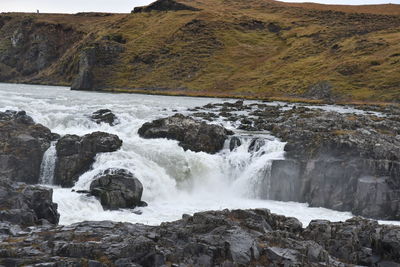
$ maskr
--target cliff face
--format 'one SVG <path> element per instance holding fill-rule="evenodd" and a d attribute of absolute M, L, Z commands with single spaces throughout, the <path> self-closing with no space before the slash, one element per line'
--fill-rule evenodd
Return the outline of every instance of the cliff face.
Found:
<path fill-rule="evenodd" d="M 115 15 L 111 14 L 85 13 L 73 15 L 33 14 L 1 14 L 0 19 L 0 81 L 72 85 L 73 89 L 98 90 L 142 91 L 199 95 L 216 95 L 266 97 L 301 97 L 337 100 L 400 101 L 400 7 L 396 5 L 383 5 L 375 8 L 363 7 L 329 6 L 290 4 L 264 0 L 250 1 L 239 0 L 217 1 L 162 0 L 150 6 L 137 9 L 131 14 Z"/>

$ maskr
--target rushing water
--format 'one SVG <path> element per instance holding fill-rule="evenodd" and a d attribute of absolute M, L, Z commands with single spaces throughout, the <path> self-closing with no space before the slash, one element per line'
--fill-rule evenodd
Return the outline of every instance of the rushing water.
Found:
<path fill-rule="evenodd" d="M 227 146 L 219 153 L 215 155 L 185 151 L 174 140 L 156 139 L 141 139 L 136 132 L 144 122 L 174 114 L 175 112 L 188 113 L 188 108 L 204 105 L 211 102 L 221 102 L 221 99 L 181 97 L 154 96 L 131 94 L 112 94 L 71 91 L 65 87 L 58 87 L 0 84 L 0 110 L 24 110 L 38 122 L 48 127 L 54 132 L 62 135 L 67 134 L 82 135 L 96 131 L 103 131 L 116 134 L 125 142 L 118 152 L 98 154 L 91 170 L 83 174 L 74 186 L 75 190 L 88 189 L 94 176 L 109 168 L 122 168 L 131 171 L 144 185 L 143 200 L 149 203 L 148 207 L 132 210 L 104 211 L 96 198 L 73 192 L 69 189 L 65 189 L 54 187 L 54 200 L 59 206 L 61 224 L 68 224 L 85 220 L 108 220 L 150 224 L 156 224 L 181 218 L 182 214 L 191 214 L 198 211 L 232 208 L 267 208 L 276 213 L 296 217 L 306 224 L 313 219 L 345 220 L 351 217 L 350 213 L 334 211 L 322 208 L 311 208 L 302 203 L 284 202 L 261 200 L 260 196 L 268 196 L 268 180 L 272 159 L 280 159 L 284 157 L 284 143 L 265 133 L 257 136 L 266 142 L 258 151 L 248 151 L 253 136 L 241 136 L 242 145 L 231 152 Z M 41 184 L 51 184 L 54 174 L 55 148 L 53 144 L 44 156 L 41 171 Z M 106 124 L 95 124 L 87 116 L 100 108 L 109 108 L 118 116 L 120 123 L 112 127 Z M 232 125 L 224 124 L 228 129 Z"/>
<path fill-rule="evenodd" d="M 48 149 L 43 156 L 43 159 L 41 164 L 40 171 L 39 183 L 45 185 L 53 185 L 54 183 L 54 175 L 56 159 L 56 149 L 55 142 L 52 142 L 50 147 Z"/>

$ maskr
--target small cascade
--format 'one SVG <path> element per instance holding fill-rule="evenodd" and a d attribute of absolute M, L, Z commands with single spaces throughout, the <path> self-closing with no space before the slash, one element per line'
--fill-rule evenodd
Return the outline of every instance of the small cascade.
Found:
<path fill-rule="evenodd" d="M 284 158 L 284 147 L 286 143 L 280 141 L 272 137 L 234 137 L 235 146 L 230 146 L 233 150 L 225 153 L 227 165 L 225 168 L 228 176 L 232 185 L 233 191 L 237 193 L 242 197 L 251 198 L 260 198 L 267 199 L 269 198 L 271 170 L 273 160 L 282 159 Z M 238 138 L 240 142 L 237 141 Z"/>
<path fill-rule="evenodd" d="M 49 185 L 53 185 L 54 183 L 54 175 L 56 159 L 57 158 L 56 151 L 56 147 L 55 142 L 52 142 L 50 146 L 46 152 L 44 153 L 40 169 L 40 174 L 39 183 L 42 184 Z"/>

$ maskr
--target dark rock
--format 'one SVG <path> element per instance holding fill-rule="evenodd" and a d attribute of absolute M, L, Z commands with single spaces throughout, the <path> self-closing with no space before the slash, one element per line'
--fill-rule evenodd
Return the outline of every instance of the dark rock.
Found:
<path fill-rule="evenodd" d="M 4 231 L 0 237 L 9 242 L 0 242 L 0 264 L 5 265 L 31 265 L 42 263 L 52 266 L 62 262 L 69 265 L 87 263 L 97 266 L 101 262 L 109 266 L 161 266 L 165 265 L 176 266 L 284 266 L 384 266 L 390 262 L 395 264 L 400 262 L 399 247 L 399 227 L 380 225 L 376 222 L 359 218 L 354 218 L 345 222 L 313 221 L 305 230 L 297 219 L 272 214 L 267 210 L 258 209 L 254 210 L 231 210 L 200 212 L 192 216 L 186 215 L 179 221 L 163 223 L 159 226 L 111 222 L 84 222 L 65 227 L 61 226 L 41 227 L 19 234 L 17 238 L 10 238 L 8 231 Z"/>
<path fill-rule="evenodd" d="M 102 132 L 95 132 L 81 137 L 74 135 L 65 135 L 56 143 L 57 157 L 55 171 L 55 184 L 65 187 L 72 187 L 73 185 L 80 175 L 89 170 L 94 160 L 97 153 L 113 152 L 119 149 L 122 145 L 122 140 L 120 140 L 118 136 Z"/>
<path fill-rule="evenodd" d="M 111 110 L 107 109 L 101 109 L 96 111 L 89 117 L 98 124 L 102 123 L 106 123 L 112 126 L 113 126 L 117 124 L 117 117 L 113 114 Z"/>
<path fill-rule="evenodd" d="M 179 145 L 186 150 L 191 150 L 195 152 L 200 152 L 200 151 L 214 154 L 222 149 L 225 141 L 232 132 L 220 126 L 207 124 L 204 122 L 200 122 L 180 114 L 175 114 L 174 116 L 162 119 L 159 119 L 152 122 L 145 123 L 138 131 L 139 135 L 144 138 L 166 138 L 180 141 Z"/>
<path fill-rule="evenodd" d="M 52 197 L 53 191 L 50 189 L 38 186 L 13 183 L 12 181 L 0 179 L 0 222 L 9 222 L 17 225 L 28 226 L 42 224 L 41 220 L 45 220 L 50 223 L 57 224 L 59 220 L 59 215 L 57 211 L 57 204 L 52 202 Z"/>
<path fill-rule="evenodd" d="M 229 145 L 230 151 L 234 151 L 233 150 L 241 145 L 241 142 L 240 138 L 239 138 L 235 136 L 233 136 L 230 140 Z"/>
<path fill-rule="evenodd" d="M 92 43 L 85 48 L 81 50 L 79 57 L 79 71 L 72 83 L 71 88 L 73 90 L 93 90 L 98 89 L 96 83 L 98 78 L 94 76 L 96 69 L 103 68 L 110 65 L 114 63 L 119 54 L 125 50 L 123 44 L 114 41 L 102 40 L 97 42 Z"/>
<path fill-rule="evenodd" d="M 244 21 L 239 23 L 239 25 L 243 28 L 247 30 L 262 30 L 266 27 L 264 22 L 257 20 L 247 20 L 249 21 Z"/>
<path fill-rule="evenodd" d="M 250 152 L 253 153 L 258 152 L 265 144 L 265 140 L 261 138 L 253 138 L 249 146 L 248 150 L 249 154 Z"/>
<path fill-rule="evenodd" d="M 24 111 L 8 111 L 4 112 L 0 112 L 0 179 L 11 179 L 18 182 L 23 182 L 31 184 L 39 183 L 40 167 L 44 153 L 50 146 L 51 142 L 55 137 L 49 129 L 39 124 L 35 124 L 32 118 L 27 115 Z"/>
<path fill-rule="evenodd" d="M 139 7 L 135 7 L 132 13 L 150 12 L 153 11 L 177 11 L 184 10 L 195 11 L 199 11 L 199 9 L 180 3 L 173 0 L 159 0 L 147 6 Z"/>
<path fill-rule="evenodd" d="M 278 24 L 274 23 L 272 23 L 272 22 L 268 24 L 267 27 L 270 32 L 275 33 L 279 33 L 281 31 L 281 27 Z"/>
<path fill-rule="evenodd" d="M 96 59 L 96 52 L 94 48 L 87 48 L 81 52 L 79 59 L 79 72 L 78 74 L 72 83 L 71 88 L 73 90 L 93 90 L 94 88 L 94 79 L 92 71 L 93 66 L 95 65 Z"/>
<path fill-rule="evenodd" d="M 109 169 L 103 174 L 99 176 L 92 182 L 90 186 L 90 190 L 91 194 L 99 198 L 103 207 L 106 209 L 110 209 L 113 210 L 123 208 L 134 208 L 137 206 L 144 206 L 144 204 L 141 200 L 143 189 L 141 182 L 136 178 L 132 174 L 125 170 L 115 170 Z"/>

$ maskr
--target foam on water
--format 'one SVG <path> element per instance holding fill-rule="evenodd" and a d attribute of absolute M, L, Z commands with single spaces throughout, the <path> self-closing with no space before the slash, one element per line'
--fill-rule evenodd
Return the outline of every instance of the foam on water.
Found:
<path fill-rule="evenodd" d="M 98 154 L 91 170 L 83 174 L 74 186 L 74 190 L 87 190 L 94 177 L 108 168 L 122 168 L 131 171 L 144 185 L 143 200 L 149 203 L 148 207 L 134 209 L 142 214 L 138 215 L 131 210 L 111 211 L 104 211 L 97 199 L 65 189 L 54 187 L 54 201 L 59 204 L 60 224 L 69 224 L 86 220 L 108 220 L 157 225 L 162 222 L 180 219 L 182 215 L 207 210 L 218 210 L 228 208 L 267 208 L 276 213 L 296 217 L 306 225 L 313 219 L 327 219 L 333 221 L 345 220 L 351 217 L 351 213 L 334 211 L 322 208 L 310 208 L 307 204 L 261 200 L 260 195 L 267 196 L 271 162 L 284 157 L 284 143 L 266 134 L 258 135 L 266 143 L 257 151 L 248 151 L 252 137 L 240 136 L 242 144 L 231 152 L 227 145 L 223 151 L 215 155 L 185 151 L 174 140 L 156 139 L 141 139 L 136 132 L 142 124 L 154 119 L 171 115 L 176 111 L 187 114 L 187 109 L 207 104 L 230 100 L 184 97 L 153 96 L 133 94 L 112 94 L 72 91 L 65 87 L 58 87 L 0 84 L 0 110 L 12 109 L 17 110 L 24 110 L 38 122 L 48 127 L 54 132 L 60 134 L 75 134 L 82 135 L 96 131 L 103 131 L 116 134 L 125 142 L 118 152 Z M 111 109 L 118 117 L 121 123 L 113 127 L 106 124 L 96 124 L 89 119 L 89 115 L 95 111 L 103 108 Z M 51 183 L 51 165 L 54 161 L 55 151 L 52 146 L 44 155 L 42 183 Z"/>

